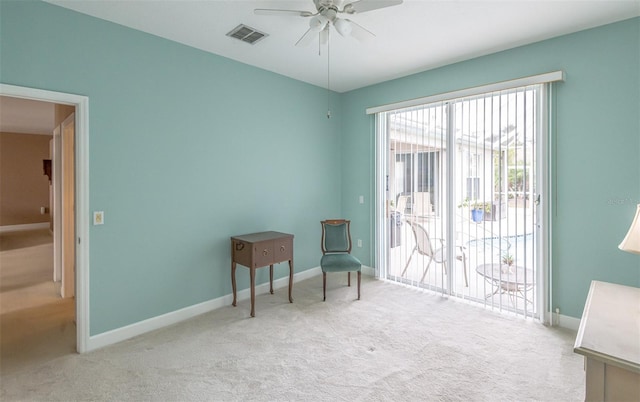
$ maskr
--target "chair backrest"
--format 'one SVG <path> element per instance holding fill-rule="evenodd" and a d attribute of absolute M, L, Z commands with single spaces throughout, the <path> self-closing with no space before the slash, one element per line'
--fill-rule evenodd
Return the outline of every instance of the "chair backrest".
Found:
<path fill-rule="evenodd" d="M 414 221 L 407 221 L 411 227 L 416 243 L 418 251 L 421 254 L 429 256 L 434 256 L 434 250 L 432 245 L 428 234 L 425 228 L 421 225 Z"/>
<path fill-rule="evenodd" d="M 408 201 L 409 197 L 411 196 L 401 195 L 398 197 L 396 210 L 401 213 L 405 214 Z"/>
<path fill-rule="evenodd" d="M 350 221 L 343 219 L 333 219 L 321 221 L 322 231 L 321 246 L 323 254 L 330 253 L 350 253 L 352 248 L 350 232 Z"/>
<path fill-rule="evenodd" d="M 412 211 L 414 216 L 427 216 L 433 214 L 433 207 L 431 203 L 431 197 L 429 192 L 413 192 L 413 198 Z"/>

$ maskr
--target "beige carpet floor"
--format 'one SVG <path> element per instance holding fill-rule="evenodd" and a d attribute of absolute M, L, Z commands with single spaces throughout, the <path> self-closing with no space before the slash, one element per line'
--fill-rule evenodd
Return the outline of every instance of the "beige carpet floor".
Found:
<path fill-rule="evenodd" d="M 370 278 L 363 278 L 362 300 L 355 301 L 356 290 L 345 286 L 346 276 L 329 275 L 327 301 L 322 303 L 322 278 L 316 277 L 294 284 L 294 304 L 288 303 L 285 288 L 257 297 L 256 318 L 249 318 L 249 300 L 239 302 L 238 307 L 228 306 L 167 328 L 85 354 L 68 354 L 25 366 L 3 367 L 0 401 L 303 401 L 580 401 L 584 399 L 584 374 L 582 357 L 572 352 L 574 332 L 502 315 L 473 306 Z"/>

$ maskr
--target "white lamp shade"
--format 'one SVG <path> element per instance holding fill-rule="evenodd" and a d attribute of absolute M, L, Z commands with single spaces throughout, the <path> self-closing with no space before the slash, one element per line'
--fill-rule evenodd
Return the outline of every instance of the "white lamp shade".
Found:
<path fill-rule="evenodd" d="M 636 254 L 640 254 L 640 204 L 638 204 L 636 212 L 633 221 L 629 230 L 626 236 L 620 244 L 619 249 Z"/>

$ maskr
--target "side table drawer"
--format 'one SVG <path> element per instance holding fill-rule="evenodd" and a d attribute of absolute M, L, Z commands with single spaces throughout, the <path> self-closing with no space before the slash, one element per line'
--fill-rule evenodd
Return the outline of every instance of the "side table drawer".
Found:
<path fill-rule="evenodd" d="M 265 242 L 256 243 L 254 246 L 254 260 L 253 258 L 254 265 L 252 265 L 256 268 L 270 265 L 274 263 L 274 241 L 263 241 Z"/>
<path fill-rule="evenodd" d="M 293 255 L 293 236 L 288 238 L 284 238 L 278 239 L 274 241 L 274 262 L 277 263 L 289 260 L 291 260 Z"/>

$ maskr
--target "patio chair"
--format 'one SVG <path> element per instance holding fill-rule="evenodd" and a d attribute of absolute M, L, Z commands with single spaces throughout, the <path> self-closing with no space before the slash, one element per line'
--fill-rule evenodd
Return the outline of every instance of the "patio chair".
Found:
<path fill-rule="evenodd" d="M 431 202 L 431 196 L 429 192 L 413 192 L 412 214 L 417 218 L 429 217 L 434 215 L 433 206 Z"/>
<path fill-rule="evenodd" d="M 424 269 L 423 275 L 420 282 L 423 282 L 432 262 L 440 263 L 443 267 L 443 271 L 446 275 L 446 269 L 447 253 L 444 239 L 436 238 L 431 238 L 425 228 L 415 221 L 407 220 L 412 230 L 414 237 L 416 243 L 402 272 L 401 276 L 405 275 L 413 256 L 416 252 L 429 258 L 429 260 Z M 467 259 L 464 246 L 457 246 L 456 259 L 463 262 L 465 285 L 468 288 Z M 432 240 L 439 242 L 438 247 L 434 247 Z"/>
<path fill-rule="evenodd" d="M 404 195 L 400 195 L 397 200 L 397 204 L 396 211 L 404 215 L 406 212 L 407 205 L 409 200 L 410 196 Z"/>
<path fill-rule="evenodd" d="M 342 219 L 335 219 L 321 221 L 322 230 L 321 247 L 323 254 L 320 263 L 323 275 L 323 301 L 326 301 L 326 276 L 327 272 L 348 272 L 348 286 L 350 286 L 350 275 L 352 271 L 357 273 L 358 300 L 360 300 L 361 268 L 361 262 L 355 257 L 350 254 L 352 246 L 350 231 L 350 221 Z"/>

